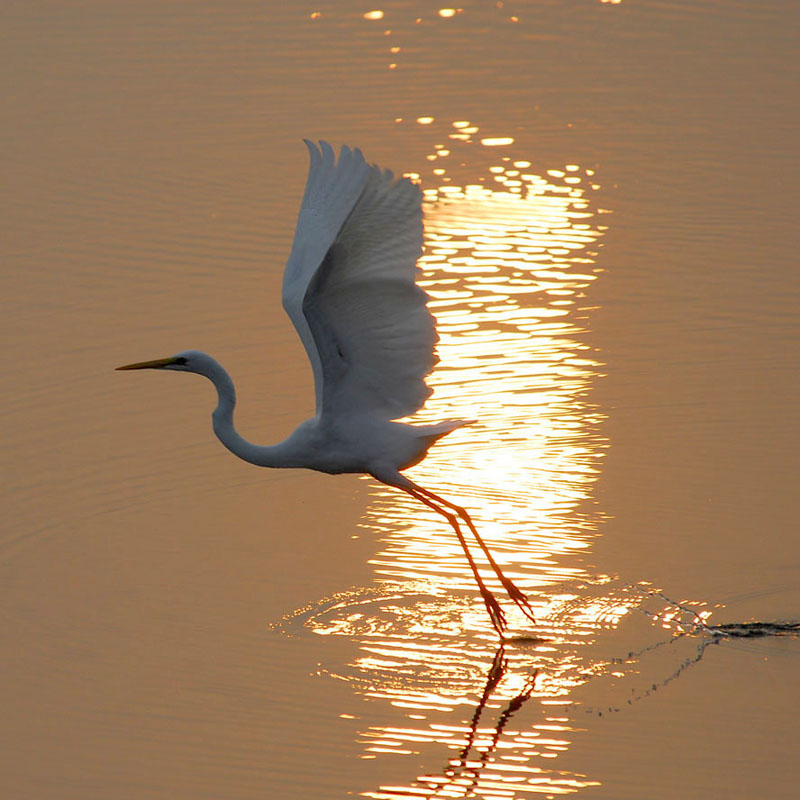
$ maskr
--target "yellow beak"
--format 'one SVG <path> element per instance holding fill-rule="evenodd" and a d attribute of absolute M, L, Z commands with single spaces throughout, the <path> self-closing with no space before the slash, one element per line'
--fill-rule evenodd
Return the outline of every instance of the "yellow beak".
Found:
<path fill-rule="evenodd" d="M 133 370 L 151 368 L 160 368 L 175 363 L 176 359 L 173 357 L 169 357 L 143 362 L 139 362 L 117 367 L 116 370 Z"/>

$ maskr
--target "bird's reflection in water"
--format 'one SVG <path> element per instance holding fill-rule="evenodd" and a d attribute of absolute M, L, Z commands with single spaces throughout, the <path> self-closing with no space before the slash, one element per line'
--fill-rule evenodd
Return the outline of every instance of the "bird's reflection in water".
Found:
<path fill-rule="evenodd" d="M 440 776 L 432 775 L 422 777 L 418 780 L 431 790 L 430 797 L 440 797 L 445 790 L 448 797 L 474 795 L 479 786 L 481 774 L 496 751 L 503 731 L 511 718 L 530 698 L 534 690 L 538 670 L 534 669 L 522 690 L 507 703 L 498 717 L 485 745 L 478 747 L 475 742 L 479 735 L 486 737 L 488 725 L 484 723 L 483 729 L 479 730 L 479 725 L 489 700 L 506 674 L 508 667 L 508 659 L 505 652 L 505 647 L 501 645 L 496 653 L 487 677 L 485 686 L 468 728 L 465 742 L 457 757 L 448 761 Z"/>
<path fill-rule="evenodd" d="M 406 785 L 384 785 L 362 794 L 375 800 L 398 800 L 409 797 L 523 797 L 534 794 L 562 795 L 598 784 L 589 776 L 551 767 L 585 729 L 586 717 L 617 713 L 662 689 L 701 661 L 710 646 L 758 637 L 798 636 L 800 625 L 797 621 L 714 625 L 709 622 L 710 609 L 699 602 L 674 602 L 648 583 L 627 584 L 617 579 L 599 578 L 567 582 L 553 590 L 551 609 L 540 636 L 515 638 L 496 650 L 489 637 L 467 636 L 458 622 L 469 602 L 446 593 L 428 594 L 424 585 L 371 588 L 342 593 L 288 616 L 277 628 L 292 636 L 304 629 L 319 635 L 347 636 L 357 644 L 358 657 L 342 664 L 325 661 L 319 674 L 348 683 L 363 702 L 388 704 L 394 712 L 382 724 L 375 718 L 387 716 L 373 706 L 366 711 L 357 702 L 346 711 L 370 722 L 357 734 L 366 759 L 411 757 L 414 762 L 441 763 L 443 752 L 451 753 L 441 770 L 422 773 Z"/>

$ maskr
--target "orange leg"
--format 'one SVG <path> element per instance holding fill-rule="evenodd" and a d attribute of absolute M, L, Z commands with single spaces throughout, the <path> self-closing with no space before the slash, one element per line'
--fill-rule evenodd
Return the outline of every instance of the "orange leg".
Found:
<path fill-rule="evenodd" d="M 485 584 L 481 577 L 476 564 L 469 549 L 458 522 L 458 517 L 445 509 L 446 504 L 436 498 L 443 505 L 439 505 L 434 500 L 428 497 L 427 493 L 408 480 L 409 486 L 404 485 L 399 487 L 424 504 L 446 518 L 453 528 L 457 536 L 468 561 L 494 627 L 502 639 L 506 627 L 505 614 L 497 599 Z"/>
<path fill-rule="evenodd" d="M 493 557 L 489 549 L 478 532 L 471 518 L 465 509 L 439 496 L 434 493 L 415 484 L 414 488 L 421 494 L 455 511 L 458 515 L 467 525 L 490 564 L 494 572 L 511 599 L 528 619 L 535 624 L 535 619 L 527 597 L 503 572 Z"/>

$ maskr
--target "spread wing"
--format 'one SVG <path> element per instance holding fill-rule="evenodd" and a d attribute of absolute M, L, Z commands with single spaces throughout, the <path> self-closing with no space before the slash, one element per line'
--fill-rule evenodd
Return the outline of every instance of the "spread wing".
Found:
<path fill-rule="evenodd" d="M 337 161 L 330 145 L 306 143 L 312 158 L 294 242 L 283 280 L 283 304 L 302 340 L 314 370 L 317 414 L 354 413 L 380 415 L 388 420 L 410 414 L 421 408 L 431 392 L 423 380 L 436 362 L 433 350 L 437 338 L 433 319 L 427 308 L 427 295 L 416 283 L 423 236 L 420 188 L 406 179 L 396 180 L 391 172 L 366 164 L 360 151 L 343 147 Z"/>

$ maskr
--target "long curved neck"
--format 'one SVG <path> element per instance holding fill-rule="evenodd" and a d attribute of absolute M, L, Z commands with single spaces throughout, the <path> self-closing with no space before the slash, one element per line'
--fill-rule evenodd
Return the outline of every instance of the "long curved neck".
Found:
<path fill-rule="evenodd" d="M 228 450 L 245 461 L 259 466 L 272 467 L 286 467 L 299 466 L 294 460 L 286 441 L 272 446 L 256 445 L 246 440 L 235 429 L 233 417 L 236 400 L 234 384 L 227 372 L 218 362 L 214 361 L 213 367 L 203 374 L 214 383 L 218 396 L 218 404 L 212 414 L 213 429 L 217 437 Z"/>

